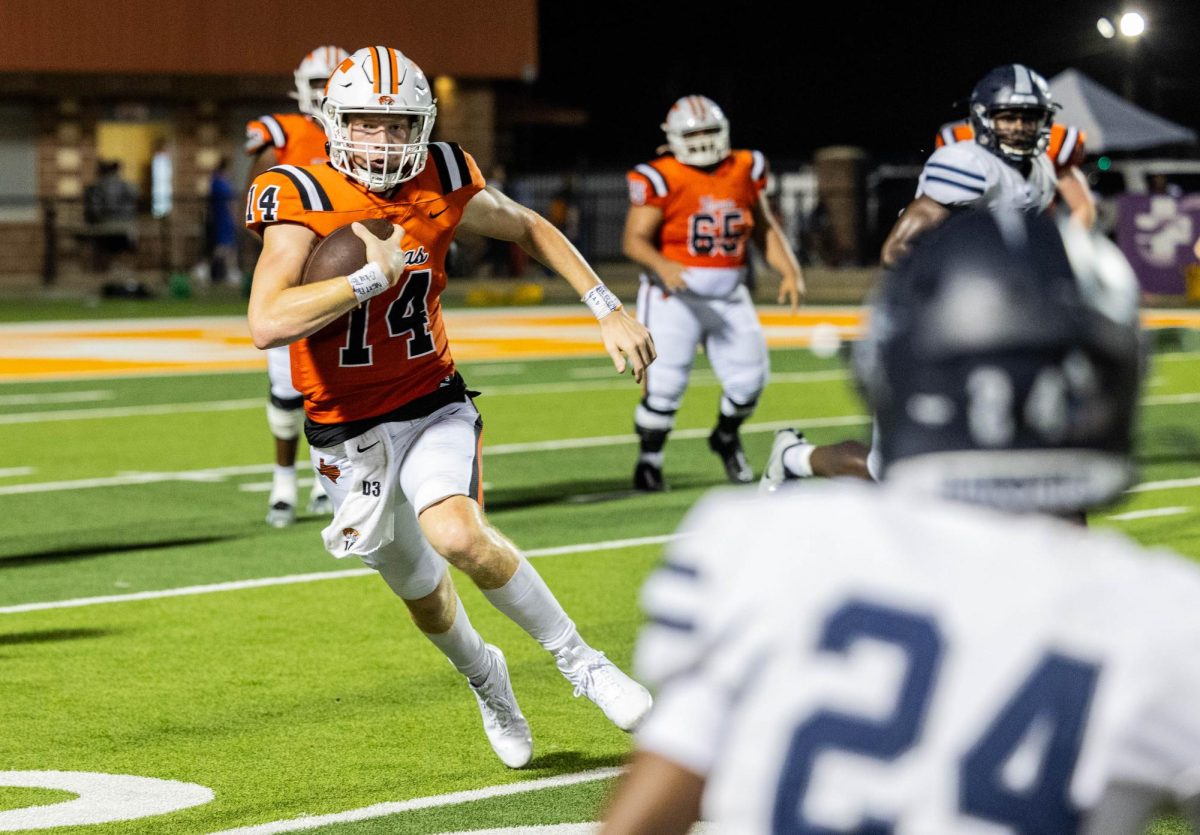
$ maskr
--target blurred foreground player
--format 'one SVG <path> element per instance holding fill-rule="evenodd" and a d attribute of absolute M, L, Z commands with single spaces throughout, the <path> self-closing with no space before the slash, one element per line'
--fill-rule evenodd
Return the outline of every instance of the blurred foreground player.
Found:
<path fill-rule="evenodd" d="M 711 450 L 721 458 L 728 480 L 744 484 L 755 477 L 741 447 L 739 428 L 754 409 L 768 377 L 767 345 L 746 283 L 749 263 L 746 243 L 752 238 L 761 248 L 769 265 L 781 274 L 778 302 L 789 302 L 794 313 L 805 290 L 800 266 L 774 219 L 765 194 L 768 173 L 766 158 L 758 151 L 730 150 L 729 122 L 715 102 L 701 95 L 683 96 L 672 106 L 663 125 L 670 152 L 627 173 L 631 201 L 622 241 L 625 254 L 644 268 L 637 306 L 638 319 L 653 332 L 659 359 L 648 372 L 642 399 L 635 412 L 635 427 L 641 443 L 634 474 L 634 488 L 645 491 L 663 491 L 663 450 L 685 392 L 698 345 L 703 347 L 722 388 L 715 427 L 707 440 Z"/>
<path fill-rule="evenodd" d="M 1038 514 L 1076 510 L 1112 500 L 1131 479 L 1131 429 L 1141 376 L 1134 282 L 1118 252 L 1074 227 L 1061 234 L 1049 218 L 972 214 L 952 219 L 890 278 L 855 358 L 859 379 L 883 429 L 884 484 L 815 482 L 763 496 L 715 495 L 693 512 L 677 545 L 643 591 L 649 621 L 638 646 L 637 670 L 659 688 L 655 710 L 638 735 L 639 750 L 610 810 L 605 834 L 682 832 L 700 815 L 732 833 L 1137 833 L 1160 802 L 1182 807 L 1200 824 L 1200 571 L 1170 554 L 1150 553 L 1113 532 L 1093 533 Z"/>
<path fill-rule="evenodd" d="M 986 209 L 1040 213 L 1052 205 L 1057 185 L 1055 169 L 1046 156 L 1055 104 L 1042 76 L 1020 64 L 1009 64 L 991 70 L 973 88 L 969 102 L 969 116 L 974 142 L 962 141 L 941 146 L 928 158 L 918 182 L 917 194 L 897 220 L 883 246 L 880 261 L 885 268 L 893 267 L 908 253 L 915 241 L 959 210 Z M 815 447 L 797 430 L 786 429 L 778 431 L 762 477 L 761 488 L 770 491 L 786 480 L 814 476 L 830 477 L 847 476 L 870 480 L 878 477 L 878 428 L 876 424 L 871 449 L 854 439 Z"/>
<path fill-rule="evenodd" d="M 355 51 L 331 76 L 323 112 L 331 159 L 325 165 L 279 166 L 257 177 L 248 194 L 248 226 L 263 235 L 264 247 L 256 269 L 248 311 L 251 335 L 260 349 L 291 344 L 293 379 L 305 398 L 306 432 L 315 465 L 336 508 L 333 523 L 323 531 L 325 546 L 336 557 L 356 556 L 376 570 L 407 606 L 416 625 L 468 681 L 477 698 L 490 744 L 506 766 L 523 767 L 532 757 L 532 736 L 513 694 L 503 654 L 473 628 L 455 590 L 446 563 L 463 570 L 492 604 L 552 653 L 562 674 L 623 730 L 634 728 L 650 708 L 650 694 L 585 641 L 538 573 L 513 544 L 487 522 L 482 509 L 482 421 L 451 356 L 439 303 L 446 284 L 445 258 L 456 228 L 515 243 L 566 279 L 596 314 L 605 346 L 620 373 L 628 364 L 639 382 L 654 356 L 650 334 L 626 312 L 563 235 L 542 217 L 487 187 L 473 159 L 455 143 L 429 142 L 437 109 L 424 73 L 396 49 L 378 46 Z M 365 244 L 367 264 L 349 274 L 303 283 L 306 259 L 316 242 L 354 220 L 390 220 L 391 236 L 381 241 L 359 224 L 352 228 Z"/>
<path fill-rule="evenodd" d="M 324 163 L 327 159 L 325 132 L 319 121 L 321 103 L 328 78 L 349 53 L 338 46 L 319 46 L 304 57 L 294 73 L 295 90 L 292 94 L 300 112 L 263 115 L 247 124 L 245 150 L 252 158 L 250 181 L 276 165 L 303 165 Z M 275 467 L 266 520 L 272 527 L 285 527 L 295 523 L 298 498 L 296 463 L 298 441 L 304 418 L 303 399 L 292 383 L 289 351 L 285 345 L 267 351 L 270 390 L 267 406 L 268 426 L 274 439 Z M 325 514 L 333 512 L 331 503 L 318 478 L 313 483 L 307 508 L 310 513 Z"/>

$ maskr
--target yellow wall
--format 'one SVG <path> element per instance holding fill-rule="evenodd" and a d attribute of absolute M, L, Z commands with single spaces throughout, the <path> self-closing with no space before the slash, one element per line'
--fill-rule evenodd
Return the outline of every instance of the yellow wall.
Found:
<path fill-rule="evenodd" d="M 109 122 L 101 121 L 96 124 L 96 142 L 97 160 L 118 160 L 122 166 L 121 174 L 124 179 L 137 186 L 143 198 L 148 200 L 150 185 L 149 166 L 158 140 L 168 141 L 170 136 L 170 123 L 155 123 Z"/>

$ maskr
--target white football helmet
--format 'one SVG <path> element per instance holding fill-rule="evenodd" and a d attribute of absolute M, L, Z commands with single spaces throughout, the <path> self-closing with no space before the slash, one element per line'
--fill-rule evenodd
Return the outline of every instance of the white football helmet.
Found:
<path fill-rule="evenodd" d="M 311 117 L 320 118 L 322 101 L 326 82 L 342 61 L 349 57 L 349 52 L 339 47 L 326 45 L 317 47 L 304 57 L 294 72 L 295 91 L 290 95 L 296 99 L 300 112 Z"/>
<path fill-rule="evenodd" d="M 339 171 L 364 184 L 372 191 L 385 191 L 418 175 L 426 165 L 429 141 L 436 114 L 436 103 L 427 80 L 420 68 L 397 49 L 375 46 L 360 49 L 341 64 L 329 79 L 323 109 L 323 119 L 329 143 L 330 164 Z M 403 144 L 350 141 L 349 120 L 356 116 L 410 116 L 413 121 L 408 142 Z"/>
<path fill-rule="evenodd" d="M 681 98 L 673 105 L 661 127 L 666 135 L 669 148 L 677 159 L 685 164 L 704 167 L 717 164 L 730 154 L 729 123 L 720 107 L 709 98 L 698 95 L 689 95 Z"/>

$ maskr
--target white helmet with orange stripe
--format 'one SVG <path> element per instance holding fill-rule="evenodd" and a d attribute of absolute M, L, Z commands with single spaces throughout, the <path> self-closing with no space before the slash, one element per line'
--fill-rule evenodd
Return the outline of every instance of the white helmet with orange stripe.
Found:
<path fill-rule="evenodd" d="M 324 91 L 327 81 L 339 64 L 350 55 L 347 51 L 337 46 L 325 45 L 314 49 L 304 57 L 294 72 L 295 92 L 290 95 L 297 100 L 298 109 L 306 115 L 319 118 Z"/>
<path fill-rule="evenodd" d="M 436 103 L 427 80 L 420 68 L 397 49 L 374 46 L 360 49 L 341 63 L 329 79 L 323 110 L 323 118 L 329 143 L 330 164 L 336 169 L 367 186 L 372 191 L 385 191 L 418 175 L 426 164 L 429 140 L 436 115 Z M 383 141 L 372 141 L 352 137 L 351 120 L 370 120 L 379 129 L 374 133 Z M 405 131 L 406 142 L 389 141 L 397 129 Z"/>
<path fill-rule="evenodd" d="M 685 164 L 704 167 L 717 164 L 730 154 L 729 123 L 720 107 L 709 98 L 697 94 L 681 97 L 670 109 L 664 122 L 661 126 L 666 135 L 669 147 L 676 158 Z"/>

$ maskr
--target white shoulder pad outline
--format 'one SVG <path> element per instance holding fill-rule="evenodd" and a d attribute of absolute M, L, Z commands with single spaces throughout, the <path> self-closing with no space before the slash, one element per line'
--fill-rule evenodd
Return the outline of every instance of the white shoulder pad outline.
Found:
<path fill-rule="evenodd" d="M 300 199 L 303 208 L 307 211 L 331 211 L 333 207 L 328 195 L 319 181 L 314 175 L 300 167 L 292 165 L 278 165 L 267 170 L 271 172 L 276 172 L 285 176 L 293 185 Z"/>
<path fill-rule="evenodd" d="M 466 159 L 465 153 L 457 143 L 447 142 L 433 142 L 428 145 L 430 159 L 434 162 L 444 194 L 449 194 L 472 183 L 472 177 L 470 167 Z"/>
<path fill-rule="evenodd" d="M 647 163 L 643 163 L 635 166 L 634 171 L 640 174 L 650 181 L 656 197 L 663 198 L 669 195 L 669 188 L 666 179 L 659 170 Z"/>
<path fill-rule="evenodd" d="M 752 162 L 751 176 L 754 181 L 760 180 L 767 174 L 768 166 L 765 155 L 761 152 L 756 150 L 751 150 Z"/>
<path fill-rule="evenodd" d="M 937 149 L 929 158 L 922 171 L 920 193 L 945 205 L 957 205 L 974 203 L 984 195 L 989 185 L 989 177 L 986 168 L 977 155 L 966 142 L 956 142 Z"/>

